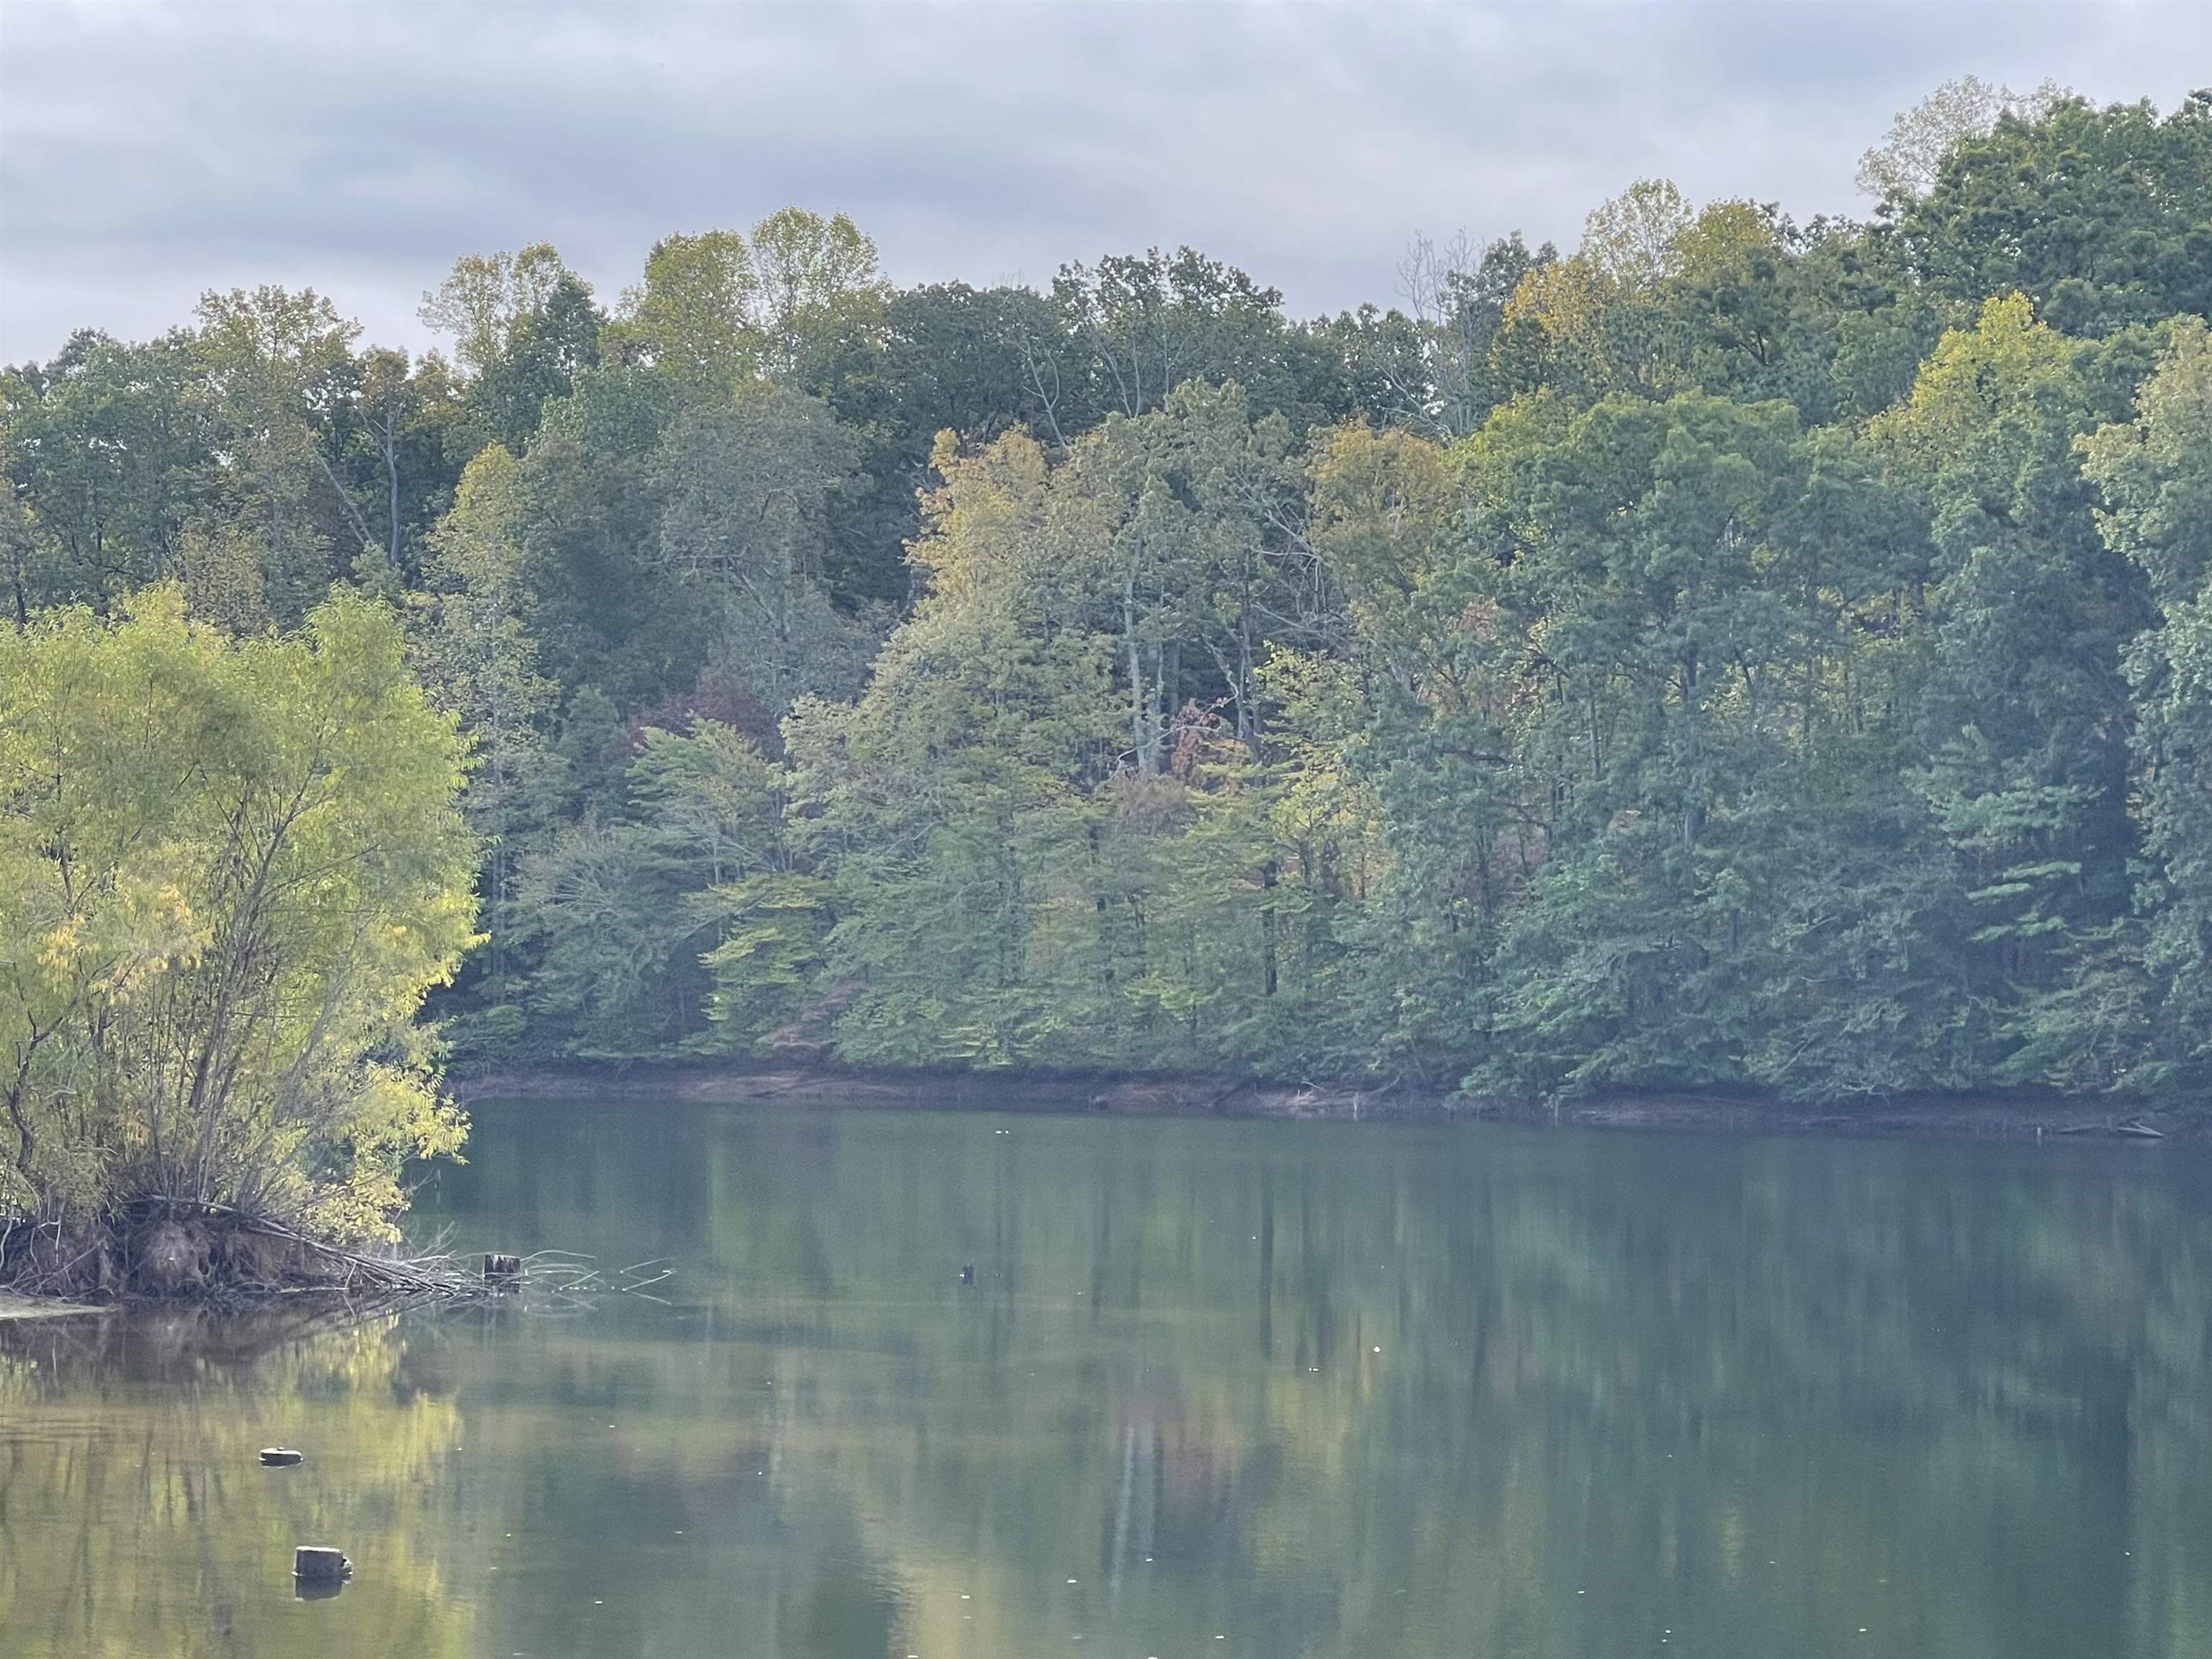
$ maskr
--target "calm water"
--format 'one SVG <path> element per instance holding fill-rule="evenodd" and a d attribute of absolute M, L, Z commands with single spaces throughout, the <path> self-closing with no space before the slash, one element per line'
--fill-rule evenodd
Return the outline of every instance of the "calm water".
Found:
<path fill-rule="evenodd" d="M 0 1653 L 28 1656 L 787 1656 L 789 1659 L 1168 1659 L 1174 1656 L 1958 1656 L 1960 1659 L 2197 1659 L 2212 1642 L 2212 1159 L 2179 1148 L 2011 1148 L 939 1114 L 814 1113 L 629 1104 L 482 1108 L 470 1163 L 423 1193 L 419 1220 L 465 1246 L 588 1250 L 609 1267 L 672 1257 L 674 1278 L 584 1310 L 507 1309 L 325 1331 L 150 1318 L 0 1326 Z M 344 1547 L 358 1577 L 335 1601 L 295 1600 L 288 1552 L 295 1540 Z M 275 1441 L 304 1449 L 304 1468 L 265 1473 L 252 1452 Z"/>

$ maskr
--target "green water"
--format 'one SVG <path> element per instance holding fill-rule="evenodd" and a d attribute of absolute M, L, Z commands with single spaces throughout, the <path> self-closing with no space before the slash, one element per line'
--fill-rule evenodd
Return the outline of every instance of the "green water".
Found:
<path fill-rule="evenodd" d="M 590 1251 L 610 1269 L 667 1256 L 678 1272 L 643 1295 L 301 1331 L 295 1319 L 51 1321 L 0 1327 L 0 1654 L 28 1656 L 763 1656 L 963 1659 L 1644 1655 L 2181 1659 L 2212 1650 L 2212 1159 L 2184 1148 L 1980 1146 L 922 1113 L 812 1113 L 627 1103 L 480 1108 L 471 1161 L 422 1193 L 416 1224 L 466 1247 Z M 343 1547 L 357 1576 L 336 1600 L 297 1601 L 288 1571 L 295 1541 Z M 300 1469 L 262 1471 L 253 1449 L 279 1441 L 307 1452 Z"/>

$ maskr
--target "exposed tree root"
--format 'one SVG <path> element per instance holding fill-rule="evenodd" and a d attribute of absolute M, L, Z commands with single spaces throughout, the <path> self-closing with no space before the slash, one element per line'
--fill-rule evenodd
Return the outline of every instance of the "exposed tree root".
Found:
<path fill-rule="evenodd" d="M 148 1196 L 90 1221 L 0 1214 L 0 1285 L 24 1295 L 94 1300 L 137 1298 L 248 1305 L 292 1297 L 325 1297 L 354 1304 L 474 1300 L 498 1293 L 447 1253 L 403 1255 L 396 1250 L 349 1249 L 318 1239 L 275 1217 L 249 1213 L 232 1206 Z"/>

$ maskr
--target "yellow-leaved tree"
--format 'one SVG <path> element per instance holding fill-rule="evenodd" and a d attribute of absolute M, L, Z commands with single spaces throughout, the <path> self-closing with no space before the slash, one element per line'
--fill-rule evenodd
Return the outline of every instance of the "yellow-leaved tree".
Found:
<path fill-rule="evenodd" d="M 188 619 L 176 589 L 141 592 L 112 621 L 64 609 L 0 634 L 0 1212 L 97 1226 L 154 1204 L 234 1206 L 354 1244 L 393 1235 L 404 1159 L 457 1151 L 466 1124 L 436 1093 L 434 1051 L 414 1018 L 428 989 L 447 980 L 474 939 L 476 845 L 455 805 L 469 754 L 453 719 L 434 709 L 406 672 L 398 620 L 378 603 L 342 593 L 321 604 L 296 634 L 234 640 Z"/>

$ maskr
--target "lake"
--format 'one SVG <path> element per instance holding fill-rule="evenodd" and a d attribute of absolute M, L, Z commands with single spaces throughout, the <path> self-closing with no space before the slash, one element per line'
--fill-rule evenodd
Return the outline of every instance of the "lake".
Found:
<path fill-rule="evenodd" d="M 159 1313 L 0 1326 L 0 1652 L 30 1656 L 382 1656 L 1073 1659 L 1938 1656 L 1951 1659 L 2181 1659 L 2212 1650 L 2212 1158 L 2187 1147 L 1997 1146 L 908 1111 L 806 1111 L 629 1102 L 480 1105 L 468 1163 L 425 1185 L 410 1229 L 466 1249 L 584 1251 L 646 1289 L 322 1327 L 297 1311 L 241 1321 Z M 345 1549 L 356 1577 L 334 1600 L 297 1600 L 289 1571 L 295 1542 Z M 298 1446 L 301 1468 L 262 1470 L 255 1449 Z"/>

